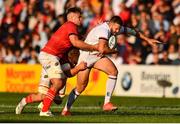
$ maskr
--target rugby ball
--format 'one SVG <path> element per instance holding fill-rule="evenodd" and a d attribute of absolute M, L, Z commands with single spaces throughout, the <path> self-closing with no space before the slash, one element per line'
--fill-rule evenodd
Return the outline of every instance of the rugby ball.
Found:
<path fill-rule="evenodd" d="M 117 41 L 116 36 L 112 35 L 109 39 L 108 41 L 108 45 L 110 49 L 115 49 L 117 45 Z"/>

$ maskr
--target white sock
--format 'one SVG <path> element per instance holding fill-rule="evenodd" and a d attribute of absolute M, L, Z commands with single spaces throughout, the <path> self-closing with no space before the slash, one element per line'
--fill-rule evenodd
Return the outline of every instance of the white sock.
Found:
<path fill-rule="evenodd" d="M 110 102 L 111 97 L 115 87 L 117 78 L 118 77 L 109 75 L 106 83 L 106 91 L 104 103 L 105 104 L 109 102 Z"/>
<path fill-rule="evenodd" d="M 27 103 L 26 102 L 26 98 L 23 98 L 21 101 L 21 103 L 24 107 Z"/>
<path fill-rule="evenodd" d="M 59 92 L 59 96 L 62 98 L 66 97 L 65 96 L 66 84 Z"/>

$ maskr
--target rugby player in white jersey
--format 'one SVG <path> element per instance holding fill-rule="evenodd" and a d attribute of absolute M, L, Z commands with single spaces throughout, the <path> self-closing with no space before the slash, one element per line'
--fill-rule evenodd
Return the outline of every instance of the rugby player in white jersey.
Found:
<path fill-rule="evenodd" d="M 108 78 L 106 84 L 106 91 L 103 108 L 104 111 L 114 111 L 118 109 L 117 107 L 110 102 L 110 100 L 116 84 L 117 76 L 118 72 L 116 67 L 111 60 L 105 55 L 114 53 L 118 52 L 114 49 L 110 49 L 108 46 L 108 40 L 111 36 L 112 35 L 116 35 L 122 33 L 127 33 L 132 34 L 146 41 L 151 45 L 157 45 L 155 44 L 160 42 L 159 41 L 152 39 L 148 38 L 141 33 L 129 28 L 126 28 L 122 26 L 122 21 L 120 17 L 118 16 L 113 16 L 110 20 L 109 22 L 105 22 L 93 28 L 88 34 L 85 41 L 87 44 L 91 44 L 91 45 L 99 43 L 98 48 L 99 51 L 97 52 L 80 51 L 80 55 L 78 61 L 79 64 L 82 60 L 83 61 L 87 62 L 87 66 L 88 68 L 82 71 L 78 72 L 77 77 L 77 84 L 75 88 L 73 89 L 69 95 L 67 102 L 63 110 L 62 111 L 61 115 L 66 116 L 71 115 L 70 110 L 71 107 L 74 102 L 77 98 L 85 89 L 88 83 L 89 77 L 90 72 L 91 68 L 94 68 L 104 72 L 108 75 Z M 101 89 L 96 89 L 99 90 Z"/>

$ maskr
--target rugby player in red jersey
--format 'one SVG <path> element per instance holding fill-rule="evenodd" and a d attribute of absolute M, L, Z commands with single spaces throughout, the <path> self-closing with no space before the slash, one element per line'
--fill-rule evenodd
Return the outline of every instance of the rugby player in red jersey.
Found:
<path fill-rule="evenodd" d="M 23 97 L 16 107 L 15 112 L 17 114 L 21 114 L 25 106 L 29 104 L 37 102 L 41 102 L 38 106 L 38 109 L 41 110 L 43 106 L 42 104 L 41 100 L 42 101 L 47 93 L 49 88 L 51 85 L 50 81 L 47 74 L 45 70 L 43 68 L 41 75 L 41 79 L 39 83 L 38 89 L 38 93 L 34 93 L 30 94 L 25 97 Z M 78 72 L 87 68 L 87 63 L 85 62 L 81 62 L 81 63 L 77 65 L 77 61 L 79 56 L 79 50 L 75 48 L 73 48 L 68 52 L 68 56 L 62 57 L 64 58 L 60 60 L 61 65 L 62 65 L 61 67 L 66 76 L 66 78 L 71 77 L 77 74 Z M 60 103 L 61 105 L 62 100 L 65 95 L 65 86 L 63 89 L 59 91 L 59 95 L 58 93 L 54 99 L 54 102 L 59 105 Z"/>
<path fill-rule="evenodd" d="M 77 28 L 81 23 L 81 11 L 78 7 L 74 7 L 68 9 L 66 14 L 67 20 L 51 37 L 47 44 L 45 46 L 41 51 L 39 57 L 40 64 L 41 64 L 43 68 L 46 72 L 52 84 L 43 100 L 43 107 L 41 113 L 40 111 L 40 116 L 52 116 L 52 114 L 49 110 L 50 107 L 55 96 L 58 92 L 60 90 L 63 88 L 66 82 L 65 74 L 63 73 L 60 62 L 58 61 L 73 47 L 75 47 L 83 50 L 92 51 L 98 51 L 98 45 L 89 45 L 78 39 L 78 33 Z"/>

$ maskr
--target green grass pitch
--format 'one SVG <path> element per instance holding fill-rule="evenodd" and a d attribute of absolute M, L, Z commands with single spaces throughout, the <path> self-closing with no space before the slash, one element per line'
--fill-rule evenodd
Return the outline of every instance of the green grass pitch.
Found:
<path fill-rule="evenodd" d="M 0 122 L 57 122 L 61 122 L 65 123 L 76 122 L 74 123 L 82 122 L 86 123 L 91 122 L 91 123 L 96 122 L 102 123 L 115 122 L 130 122 L 128 123 L 135 122 L 144 123 L 148 122 L 152 123 L 153 122 L 159 122 L 163 123 L 168 122 L 180 122 L 180 99 L 176 98 L 155 98 L 133 97 L 118 97 L 112 96 L 112 102 L 120 108 L 115 112 L 103 112 L 101 107 L 103 103 L 104 98 L 103 96 L 99 97 L 95 96 L 80 96 L 76 102 L 75 102 L 71 111 L 73 116 L 64 117 L 60 115 L 60 113 L 66 101 L 67 97 L 66 96 L 62 104 L 58 106 L 54 104 L 52 105 L 51 110 L 55 116 L 53 117 L 40 117 L 39 112 L 37 108 L 38 103 L 27 105 L 21 115 L 15 115 L 15 107 L 22 97 L 28 94 L 8 93 L 0 93 Z"/>

